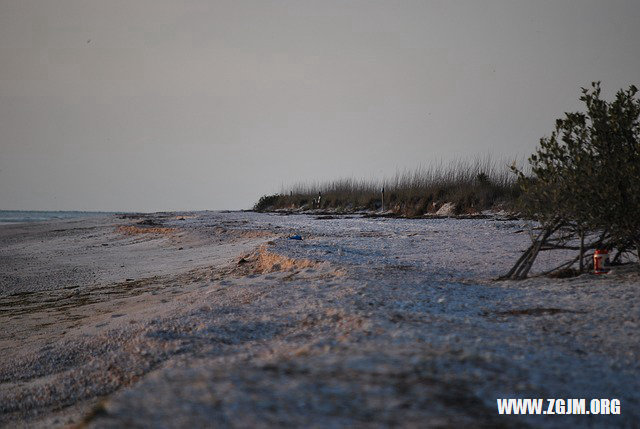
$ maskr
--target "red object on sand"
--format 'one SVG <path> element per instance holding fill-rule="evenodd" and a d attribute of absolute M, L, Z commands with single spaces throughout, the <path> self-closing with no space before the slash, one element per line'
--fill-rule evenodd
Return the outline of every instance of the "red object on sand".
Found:
<path fill-rule="evenodd" d="M 594 253 L 594 274 L 604 274 L 609 271 L 606 266 L 606 262 L 608 258 L 608 251 L 606 250 L 597 249 Z"/>

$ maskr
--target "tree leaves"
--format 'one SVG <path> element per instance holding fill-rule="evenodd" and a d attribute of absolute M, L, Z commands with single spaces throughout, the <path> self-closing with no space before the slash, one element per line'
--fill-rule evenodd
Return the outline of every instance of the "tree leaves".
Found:
<path fill-rule="evenodd" d="M 636 99 L 637 89 L 633 84 L 626 90 L 619 90 L 611 102 L 602 99 L 600 82 L 593 82 L 590 88 L 582 88 L 580 99 L 585 104 L 585 112 L 566 112 L 564 117 L 555 120 L 555 128 L 549 137 L 543 137 L 536 152 L 528 158 L 532 173 L 528 176 L 514 166 L 512 170 L 517 174 L 520 187 L 523 191 L 520 206 L 523 213 L 547 226 L 560 220 L 571 227 L 575 235 L 606 230 L 611 234 L 606 247 L 626 248 L 640 246 L 640 100 Z"/>

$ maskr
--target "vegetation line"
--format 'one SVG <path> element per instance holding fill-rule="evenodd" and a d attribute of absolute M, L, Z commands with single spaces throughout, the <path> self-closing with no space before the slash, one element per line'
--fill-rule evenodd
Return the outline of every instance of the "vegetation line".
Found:
<path fill-rule="evenodd" d="M 511 209 L 520 192 L 516 180 L 516 176 L 509 170 L 514 161 L 496 160 L 488 156 L 469 160 L 459 159 L 446 164 L 440 164 L 419 168 L 413 171 L 398 172 L 392 179 L 380 180 L 368 180 L 346 179 L 323 183 L 295 185 L 276 194 L 263 196 L 254 206 L 255 211 L 303 210 L 333 210 L 338 212 L 373 211 L 382 211 L 384 198 L 384 208 L 387 213 L 408 217 L 413 217 L 437 213 L 442 209 L 456 215 L 476 214 L 489 209 Z"/>

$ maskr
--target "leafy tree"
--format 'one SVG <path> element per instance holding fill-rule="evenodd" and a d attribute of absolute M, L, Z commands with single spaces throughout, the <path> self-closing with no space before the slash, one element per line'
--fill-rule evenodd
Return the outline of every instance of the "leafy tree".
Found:
<path fill-rule="evenodd" d="M 539 148 L 529 159 L 531 170 L 528 175 L 512 166 L 523 192 L 519 205 L 523 214 L 540 222 L 544 230 L 528 251 L 530 255 L 519 262 L 521 270 L 517 278 L 525 277 L 538 252 L 548 248 L 567 247 L 566 243 L 573 239 L 580 240 L 578 262 L 582 272 L 586 250 L 597 247 L 616 249 L 617 257 L 633 248 L 640 254 L 640 101 L 636 96 L 638 89 L 634 86 L 617 92 L 612 103 L 602 99 L 600 83 L 595 81 L 590 89 L 582 88 L 581 101 L 585 104 L 586 112 L 565 113 L 565 117 L 557 120 L 553 131 L 550 136 L 541 139 Z M 585 245 L 585 237 L 596 235 L 597 239 Z M 511 271 L 509 277 L 515 277 Z"/>

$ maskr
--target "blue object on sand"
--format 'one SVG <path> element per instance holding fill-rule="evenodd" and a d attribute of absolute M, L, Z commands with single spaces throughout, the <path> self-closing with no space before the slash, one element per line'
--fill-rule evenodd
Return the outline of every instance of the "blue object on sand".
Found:
<path fill-rule="evenodd" d="M 290 236 L 289 239 L 296 240 L 302 240 L 302 237 L 299 235 L 292 235 L 294 236 Z"/>

